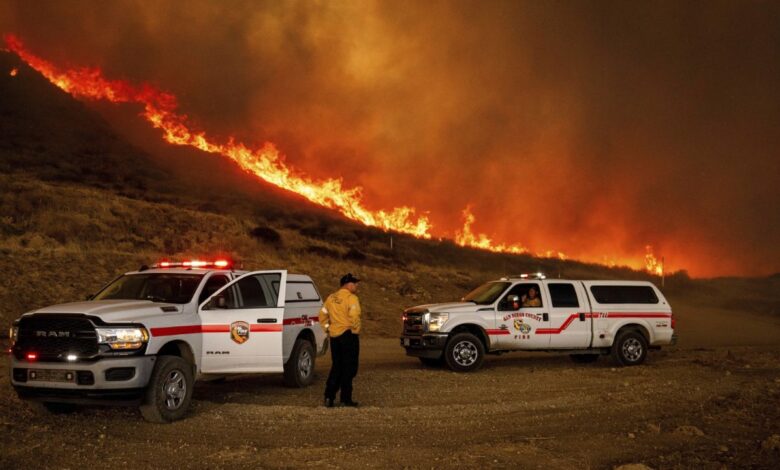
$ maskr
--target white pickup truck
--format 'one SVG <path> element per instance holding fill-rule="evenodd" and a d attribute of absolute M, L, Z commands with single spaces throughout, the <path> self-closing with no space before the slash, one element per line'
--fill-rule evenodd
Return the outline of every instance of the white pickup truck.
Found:
<path fill-rule="evenodd" d="M 316 356 L 327 350 L 326 336 L 317 323 L 322 302 L 318 290 L 310 277 L 277 270 L 247 272 L 232 270 L 228 261 L 220 260 L 210 262 L 194 260 L 181 262 L 164 262 L 121 275 L 86 301 L 51 306 L 26 313 L 15 321 L 11 329 L 12 384 L 20 398 L 35 401 L 51 411 L 62 411 L 84 403 L 140 404 L 143 417 L 154 422 L 167 422 L 183 418 L 189 406 L 196 378 L 221 377 L 231 374 L 262 373 L 283 373 L 286 385 L 302 387 L 312 383 Z"/>
<path fill-rule="evenodd" d="M 400 340 L 408 355 L 417 357 L 426 365 L 446 364 L 451 370 L 465 372 L 477 370 L 482 364 L 486 353 L 499 354 L 510 351 L 542 351 L 569 352 L 574 362 L 594 362 L 602 355 L 611 354 L 617 364 L 627 366 L 644 363 L 648 349 L 676 343 L 675 323 L 670 306 L 660 291 L 650 282 L 628 281 L 577 281 L 545 278 L 542 274 L 509 277 L 486 283 L 469 293 L 459 302 L 424 305 L 406 309 L 403 314 L 403 334 Z"/>

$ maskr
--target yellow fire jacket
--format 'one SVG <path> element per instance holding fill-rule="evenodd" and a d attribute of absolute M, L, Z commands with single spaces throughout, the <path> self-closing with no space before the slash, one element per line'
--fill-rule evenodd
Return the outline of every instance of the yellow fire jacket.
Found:
<path fill-rule="evenodd" d="M 330 337 L 337 337 L 343 334 L 347 330 L 351 330 L 353 334 L 359 334 L 361 326 L 361 310 L 358 297 L 347 290 L 342 288 L 328 297 L 319 313 L 319 322 L 321 326 Z"/>

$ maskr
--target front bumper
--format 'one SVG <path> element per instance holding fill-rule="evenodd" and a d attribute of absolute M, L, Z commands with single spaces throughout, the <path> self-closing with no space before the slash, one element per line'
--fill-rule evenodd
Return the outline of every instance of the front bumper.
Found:
<path fill-rule="evenodd" d="M 405 335 L 400 337 L 400 343 L 406 350 L 407 355 L 417 357 L 437 359 L 441 357 L 447 341 L 448 333 L 426 333 L 421 335 Z"/>
<path fill-rule="evenodd" d="M 52 362 L 35 362 L 21 361 L 13 357 L 11 361 L 11 382 L 20 398 L 79 403 L 87 403 L 113 401 L 133 401 L 140 397 L 148 382 L 156 361 L 156 356 L 133 356 L 135 357 L 106 358 L 93 362 L 76 362 L 72 363 Z M 35 378 L 67 374 L 72 373 L 75 379 L 71 381 L 36 380 Z"/>

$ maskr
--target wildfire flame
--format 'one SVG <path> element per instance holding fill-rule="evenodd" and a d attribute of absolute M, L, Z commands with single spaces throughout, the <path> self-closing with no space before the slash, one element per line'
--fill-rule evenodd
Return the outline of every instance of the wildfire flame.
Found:
<path fill-rule="evenodd" d="M 647 272 L 653 274 L 661 276 L 664 272 L 663 260 L 659 261 L 656 257 L 653 252 L 653 248 L 650 244 L 645 247 L 646 251 L 645 260 L 645 268 Z"/>
<path fill-rule="evenodd" d="M 18 69 L 16 68 L 12 68 L 9 73 L 9 74 L 11 77 L 15 77 L 18 73 Z"/>
<path fill-rule="evenodd" d="M 75 97 L 96 100 L 105 100 L 115 103 L 136 103 L 144 106 L 142 116 L 155 127 L 163 130 L 163 138 L 171 144 L 191 146 L 206 152 L 223 155 L 237 163 L 241 168 L 274 185 L 301 195 L 313 203 L 338 211 L 348 218 L 373 227 L 404 233 L 423 238 L 430 238 L 431 223 L 425 214 L 415 218 L 415 209 L 410 207 L 398 207 L 388 211 L 372 211 L 363 204 L 361 187 L 345 188 L 342 179 L 330 179 L 315 181 L 296 172 L 284 163 L 284 158 L 272 143 L 266 143 L 258 148 L 251 148 L 230 138 L 226 143 L 218 143 L 210 138 L 202 131 L 194 131 L 188 123 L 187 116 L 178 112 L 178 101 L 174 95 L 159 90 L 149 84 L 136 85 L 126 81 L 106 79 L 98 68 L 83 68 L 62 70 L 51 63 L 27 51 L 20 40 L 12 35 L 6 35 L 5 40 L 9 49 L 58 87 Z"/>
<path fill-rule="evenodd" d="M 513 245 L 499 244 L 494 243 L 485 233 L 474 234 L 471 227 L 475 221 L 475 218 L 471 211 L 471 206 L 467 206 L 462 213 L 464 220 L 464 224 L 461 230 L 456 232 L 454 241 L 457 245 L 493 251 L 520 254 L 528 252 L 528 249 L 521 245 L 517 244 Z"/>
<path fill-rule="evenodd" d="M 161 130 L 165 141 L 177 145 L 190 146 L 209 153 L 222 155 L 232 160 L 244 170 L 269 183 L 298 194 L 318 205 L 336 210 L 348 218 L 368 226 L 408 234 L 420 238 L 431 238 L 432 224 L 426 215 L 416 216 L 416 208 L 404 206 L 389 210 L 370 210 L 364 205 L 362 187 L 345 188 L 342 178 L 315 181 L 285 164 L 284 157 L 271 142 L 254 148 L 232 139 L 220 143 L 207 136 L 205 132 L 192 128 L 186 115 L 180 113 L 177 98 L 172 94 L 162 91 L 147 83 L 136 84 L 123 80 L 106 79 L 99 68 L 82 67 L 71 69 L 61 69 L 48 61 L 29 52 L 18 38 L 9 34 L 4 37 L 8 49 L 59 88 L 77 98 L 108 101 L 114 103 L 134 103 L 143 106 L 142 115 L 152 126 Z M 454 242 L 461 246 L 497 252 L 521 254 L 530 252 L 526 247 L 520 244 L 497 243 L 484 233 L 475 234 L 472 229 L 475 221 L 471 205 L 463 210 L 464 223 L 461 229 L 455 232 Z M 652 247 L 648 246 L 645 258 L 647 271 L 661 275 L 664 266 L 652 255 Z M 535 255 L 542 257 L 555 257 L 564 260 L 568 257 L 559 251 L 549 250 Z M 9 75 L 16 76 L 19 69 L 13 68 Z"/>

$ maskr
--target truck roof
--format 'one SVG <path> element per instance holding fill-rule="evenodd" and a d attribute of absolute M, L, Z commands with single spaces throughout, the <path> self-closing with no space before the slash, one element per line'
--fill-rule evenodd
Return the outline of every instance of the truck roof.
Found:
<path fill-rule="evenodd" d="M 610 285 L 654 285 L 652 282 L 644 280 L 623 280 L 579 279 L 570 279 L 548 278 L 541 279 L 537 278 L 517 277 L 503 277 L 494 281 L 496 282 L 501 281 L 518 282 L 525 281 L 529 282 L 536 281 L 563 282 L 581 282 L 587 285 L 595 284 Z"/>
<path fill-rule="evenodd" d="M 206 274 L 212 272 L 217 272 L 232 273 L 240 276 L 253 271 L 243 270 L 217 269 L 212 268 L 150 268 L 150 269 L 130 271 L 125 273 L 127 275 L 146 273 L 157 273 L 180 274 Z M 288 273 L 287 278 L 287 282 L 313 282 L 309 275 Z"/>

